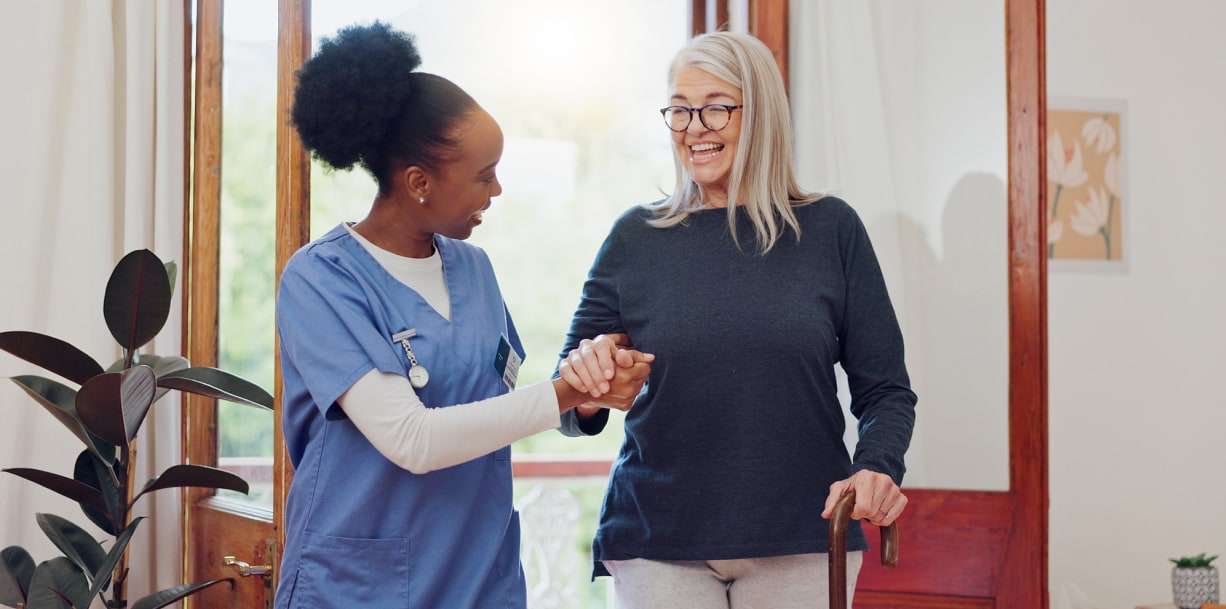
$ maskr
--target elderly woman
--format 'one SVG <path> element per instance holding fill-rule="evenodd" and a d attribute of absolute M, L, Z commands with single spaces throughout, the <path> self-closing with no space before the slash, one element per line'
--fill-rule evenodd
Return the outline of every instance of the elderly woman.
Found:
<path fill-rule="evenodd" d="M 620 608 L 815 607 L 827 599 L 828 526 L 822 519 L 849 488 L 858 491 L 852 517 L 883 525 L 894 522 L 908 503 L 899 488 L 913 427 L 915 399 L 904 364 L 902 336 L 869 238 L 855 211 L 841 199 L 801 191 L 793 176 L 788 102 L 781 77 L 769 49 L 752 36 L 722 32 L 697 37 L 677 53 L 669 71 L 669 102 L 660 112 L 672 134 L 677 173 L 671 197 L 631 209 L 618 219 L 596 257 L 572 323 L 559 371 L 563 379 L 600 397 L 620 365 L 633 361 L 616 348 L 633 347 L 655 355 L 648 383 L 625 419 L 626 438 L 611 475 L 594 544 L 595 574 L 613 576 Z M 860 438 L 853 457 L 843 443 L 844 419 L 837 395 L 835 363 L 846 371 Z M 563 415 L 564 434 L 598 434 L 607 422 L 607 411 L 582 406 Z M 849 588 L 853 589 L 866 541 L 857 521 L 849 527 Z"/>

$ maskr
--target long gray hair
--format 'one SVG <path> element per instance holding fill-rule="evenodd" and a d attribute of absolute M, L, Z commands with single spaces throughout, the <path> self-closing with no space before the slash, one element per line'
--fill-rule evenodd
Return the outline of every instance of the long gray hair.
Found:
<path fill-rule="evenodd" d="M 668 72 L 668 85 L 672 89 L 681 68 L 695 67 L 730 83 L 742 91 L 742 124 L 728 185 L 728 219 L 732 235 L 738 246 L 736 215 L 737 206 L 743 206 L 753 224 L 759 253 L 767 253 L 778 241 L 787 227 L 791 227 L 798 240 L 801 232 L 792 206 L 811 203 L 822 196 L 800 190 L 796 182 L 792 165 L 792 150 L 789 105 L 782 78 L 771 52 L 760 40 L 750 35 L 727 32 L 714 32 L 695 37 L 675 55 Z M 675 185 L 672 195 L 657 203 L 647 205 L 657 216 L 650 222 L 654 227 L 667 228 L 683 222 L 690 213 L 704 208 L 702 190 L 686 169 L 680 152 L 674 149 Z"/>

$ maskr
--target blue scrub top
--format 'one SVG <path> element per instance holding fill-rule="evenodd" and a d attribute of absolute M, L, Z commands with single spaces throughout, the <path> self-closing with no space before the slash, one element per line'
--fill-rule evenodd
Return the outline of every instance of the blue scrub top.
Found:
<path fill-rule="evenodd" d="M 395 279 L 340 225 L 294 254 L 282 276 L 276 304 L 283 373 L 283 431 L 295 474 L 286 503 L 286 540 L 276 601 L 277 609 L 524 608 L 526 591 L 519 555 L 519 515 L 513 510 L 509 446 L 460 465 L 418 476 L 385 459 L 348 419 L 335 400 L 371 369 L 407 376 L 409 362 L 401 344 L 392 342 L 392 336 L 411 328 L 418 334 L 410 340 L 416 359 L 429 370 L 430 382 L 416 392 L 428 408 L 483 400 L 509 391 L 492 365 L 502 335 L 522 354 L 523 348 L 508 314 L 487 255 L 480 248 L 436 235 L 451 303 L 451 322 L 438 313 L 416 292 Z"/>

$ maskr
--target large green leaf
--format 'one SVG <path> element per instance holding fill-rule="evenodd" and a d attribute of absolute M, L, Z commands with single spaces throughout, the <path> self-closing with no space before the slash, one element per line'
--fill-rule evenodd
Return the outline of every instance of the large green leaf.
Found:
<path fill-rule="evenodd" d="M 136 361 L 133 363 L 146 365 L 152 368 L 157 376 L 162 376 L 171 372 L 187 369 L 189 366 L 189 362 L 185 357 L 179 356 L 163 356 L 152 354 L 138 354 Z"/>
<path fill-rule="evenodd" d="M 201 487 L 231 490 L 245 494 L 249 493 L 249 485 L 242 477 L 227 471 L 211 467 L 196 465 L 185 465 L 181 464 L 172 466 L 165 471 L 161 475 L 151 479 L 137 495 L 133 502 L 143 494 L 157 490 L 176 487 Z"/>
<path fill-rule="evenodd" d="M 142 354 L 138 353 L 132 362 L 128 362 L 122 357 L 116 360 L 105 372 L 119 372 L 125 369 L 125 365 L 129 366 L 139 364 L 146 365 L 152 368 L 156 376 L 160 377 L 172 372 L 187 369 L 190 365 L 187 359 L 181 356 L 163 356 L 152 354 Z M 168 392 L 169 388 L 158 387 L 154 397 L 154 403 Z"/>
<path fill-rule="evenodd" d="M 131 609 L 160 609 L 212 585 L 225 582 L 233 585 L 234 580 L 230 578 L 213 580 L 187 584 L 163 590 L 142 598 L 131 605 Z"/>
<path fill-rule="evenodd" d="M 176 285 L 178 269 L 177 264 L 173 260 L 165 262 L 164 266 L 167 276 L 170 289 L 172 293 Z"/>
<path fill-rule="evenodd" d="M 0 551 L 0 604 L 11 607 L 16 607 L 18 603 L 25 603 L 35 566 L 33 559 L 25 549 L 17 546 L 10 546 Z"/>
<path fill-rule="evenodd" d="M 148 249 L 132 251 L 121 259 L 112 273 L 105 290 L 103 310 L 106 323 L 112 335 L 125 350 L 132 352 L 149 342 L 161 331 L 169 314 L 171 302 L 171 288 L 164 263 Z"/>
<path fill-rule="evenodd" d="M 106 552 L 98 542 L 88 533 L 73 523 L 54 514 L 40 513 L 36 515 L 37 523 L 50 540 L 64 555 L 81 569 L 88 577 L 95 573 L 106 557 Z"/>
<path fill-rule="evenodd" d="M 169 373 L 158 378 L 158 386 L 165 387 L 248 405 L 272 409 L 273 405 L 273 397 L 267 391 L 255 384 L 229 372 L 212 367 L 192 367 L 184 370 Z"/>
<path fill-rule="evenodd" d="M 90 378 L 102 372 L 101 365 L 91 357 L 72 345 L 59 339 L 39 333 L 23 331 L 0 332 L 0 349 L 5 351 L 79 384 L 83 384 Z"/>
<path fill-rule="evenodd" d="M 150 354 L 140 354 L 135 363 L 151 366 L 155 374 L 159 378 L 167 374 L 187 369 L 190 365 L 188 360 L 181 356 L 161 356 Z M 154 403 L 164 395 L 170 388 L 158 387 L 154 396 Z"/>
<path fill-rule="evenodd" d="M 104 440 L 120 447 L 126 447 L 128 441 L 124 418 L 122 397 L 123 387 L 123 372 L 99 374 L 81 387 L 76 396 L 75 405 L 78 416 L 87 429 Z"/>
<path fill-rule="evenodd" d="M 39 564 L 34 571 L 26 609 L 87 609 L 94 594 L 88 593 L 89 589 L 84 574 L 80 568 L 64 557 L 57 557 Z"/>
<path fill-rule="evenodd" d="M 106 505 L 101 491 L 75 480 L 64 477 L 57 474 L 29 468 L 9 468 L 1 470 L 31 481 L 70 499 L 102 511 L 106 511 Z"/>
<path fill-rule="evenodd" d="M 122 378 L 121 389 L 121 401 L 127 442 L 131 442 L 136 436 L 153 402 L 157 388 L 155 371 L 147 365 L 137 365 L 121 373 Z"/>
<path fill-rule="evenodd" d="M 114 536 L 118 534 L 118 528 L 115 523 L 123 521 L 126 510 L 126 491 L 118 486 L 119 482 L 111 466 L 94 457 L 89 451 L 81 451 L 74 466 L 74 480 L 100 490 L 107 510 L 101 511 L 84 504 L 79 504 L 83 512 L 90 520 L 109 535 Z"/>
<path fill-rule="evenodd" d="M 137 517 L 118 535 L 103 562 L 94 574 L 93 583 L 89 591 L 89 597 L 93 597 L 98 594 L 110 579 L 106 574 L 113 571 L 121 558 L 132 536 L 143 517 Z"/>
<path fill-rule="evenodd" d="M 24 375 L 10 378 L 10 379 L 32 397 L 84 443 L 84 445 L 108 463 L 113 463 L 115 456 L 114 446 L 89 432 L 82 423 L 75 407 L 77 392 L 62 384 L 44 377 Z"/>

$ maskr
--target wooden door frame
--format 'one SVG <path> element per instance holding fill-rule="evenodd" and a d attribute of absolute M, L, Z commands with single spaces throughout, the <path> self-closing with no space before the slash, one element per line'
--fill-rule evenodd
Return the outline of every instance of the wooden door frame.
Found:
<path fill-rule="evenodd" d="M 907 490 L 911 502 L 902 535 L 903 562 L 897 572 L 887 572 L 867 560 L 858 585 L 857 606 L 879 606 L 1046 609 L 1049 605 L 1048 576 L 1049 491 L 1048 480 L 1046 187 L 1045 0 L 1005 0 L 1006 30 L 1008 142 L 1008 260 L 1009 388 L 1008 392 L 1009 486 L 1007 493 L 917 489 Z M 748 3 L 750 31 L 772 50 L 786 79 L 788 72 L 788 0 L 725 0 Z M 691 14 L 706 15 L 711 0 L 692 0 Z M 947 568 L 950 560 L 961 563 L 958 569 Z M 951 571 L 960 571 L 961 577 L 945 577 Z M 942 577 L 935 577 L 943 560 Z M 873 545 L 880 542 L 870 530 Z M 928 535 L 926 531 L 941 531 L 941 535 Z"/>
<path fill-rule="evenodd" d="M 190 223 L 185 227 L 184 278 L 184 351 L 195 365 L 216 366 L 218 362 L 222 99 L 222 19 L 224 0 L 198 0 L 194 37 L 196 70 L 194 95 L 195 121 L 188 121 L 195 138 L 190 150 L 194 174 L 184 212 Z M 217 576 L 237 575 L 220 569 L 220 553 L 234 552 L 237 559 L 255 565 L 277 565 L 279 550 L 284 545 L 283 508 L 292 470 L 282 444 L 280 391 L 274 390 L 274 445 L 282 447 L 274 455 L 274 510 L 254 509 L 214 499 L 211 489 L 184 490 L 184 580 L 203 579 L 201 569 L 222 571 Z M 309 232 L 309 157 L 285 120 L 277 120 L 276 227 L 276 274 L 278 278 L 290 254 L 308 240 Z M 289 116 L 295 72 L 310 53 L 310 0 L 279 0 L 277 117 Z M 185 395 L 182 452 L 184 462 L 218 465 L 218 420 L 216 400 Z M 262 598 L 264 606 L 270 605 L 278 574 L 275 568 L 265 579 L 272 585 L 238 580 L 232 589 L 211 588 L 192 600 L 205 604 L 232 604 L 237 599 Z M 212 541 L 223 536 L 221 552 L 214 544 L 197 543 L 206 533 Z M 274 372 L 274 386 L 281 386 L 279 357 Z M 191 106 L 184 110 L 191 117 Z"/>
<path fill-rule="evenodd" d="M 186 357 L 196 366 L 218 366 L 219 354 L 219 323 L 221 175 L 223 33 L 222 28 L 224 0 L 198 0 L 195 21 L 195 73 L 191 197 L 185 204 L 189 227 L 185 235 L 184 298 L 185 337 L 183 341 Z M 238 578 L 238 572 L 223 565 L 222 556 L 233 553 L 238 560 L 255 565 L 275 563 L 276 549 L 264 542 L 272 536 L 268 510 L 246 508 L 216 499 L 211 488 L 186 488 L 183 493 L 183 519 L 184 581 L 197 581 L 234 576 L 235 584 L 229 587 L 211 587 L 184 601 L 184 606 L 239 606 L 270 605 L 271 597 L 260 577 Z M 219 455 L 217 438 L 218 416 L 217 401 L 197 395 L 184 395 L 182 457 L 184 462 L 217 467 Z"/>
<path fill-rule="evenodd" d="M 184 265 L 182 271 L 185 297 L 183 303 L 184 334 L 183 341 L 186 358 L 196 366 L 218 366 L 218 309 L 220 249 L 222 66 L 222 0 L 198 0 L 194 34 L 195 46 L 194 120 L 188 120 L 193 132 L 191 195 L 185 202 L 185 218 L 189 219 L 184 242 Z M 218 453 L 216 442 L 216 401 L 192 394 L 185 394 L 182 451 L 183 462 L 216 465 Z M 189 488 L 183 492 L 186 506 L 212 494 L 210 489 Z M 202 178 L 215 175 L 215 180 Z"/>
<path fill-rule="evenodd" d="M 1009 330 L 1010 370 L 1009 405 L 1010 491 L 1016 498 L 1008 565 L 1001 575 L 1003 586 L 1019 594 L 1013 606 L 1045 609 L 1048 605 L 1048 565 L 1049 499 L 1047 304 L 1046 105 L 1045 72 L 1045 0 L 1006 0 L 1006 28 L 1009 170 L 1008 193 L 1009 235 Z"/>
<path fill-rule="evenodd" d="M 311 51 L 310 0 L 279 0 L 278 71 L 277 113 L 283 119 L 278 121 L 276 136 L 276 249 L 275 276 L 278 281 L 286 264 L 295 251 L 310 241 L 310 162 L 309 153 L 285 117 L 290 117 L 297 71 L 309 57 Z M 274 445 L 278 447 L 274 461 L 274 503 L 283 509 L 274 509 L 274 529 L 280 548 L 285 544 L 284 509 L 293 472 L 284 444 L 282 424 L 282 375 L 278 338 L 274 352 L 278 354 L 274 372 L 275 391 L 274 412 Z"/>

